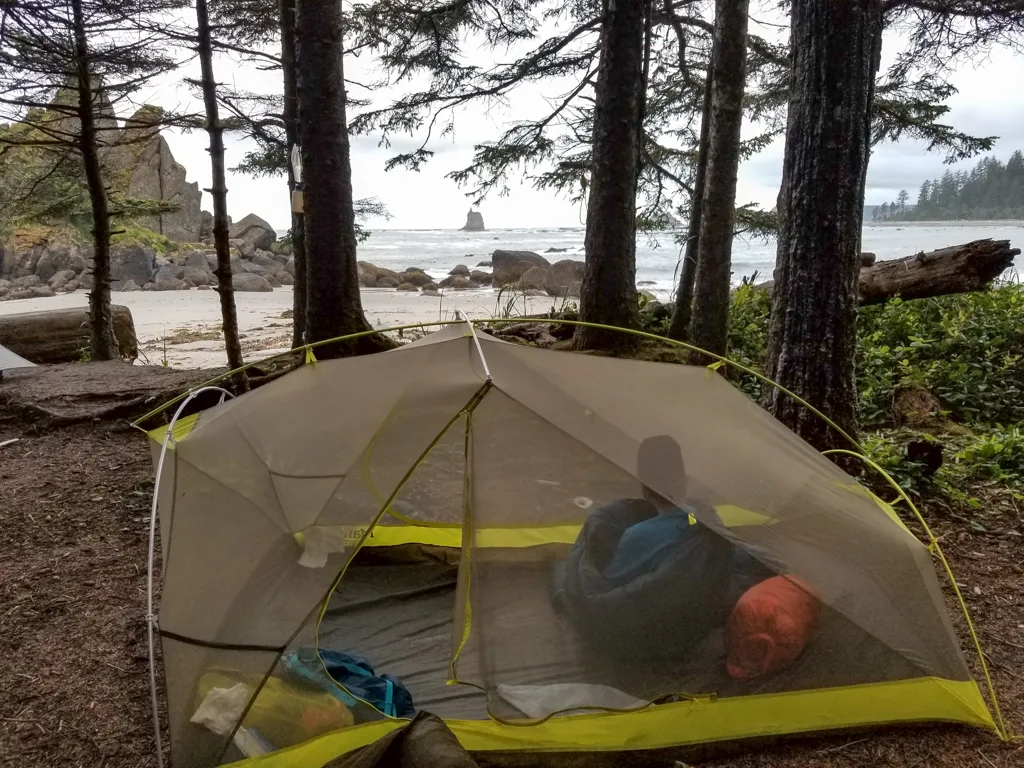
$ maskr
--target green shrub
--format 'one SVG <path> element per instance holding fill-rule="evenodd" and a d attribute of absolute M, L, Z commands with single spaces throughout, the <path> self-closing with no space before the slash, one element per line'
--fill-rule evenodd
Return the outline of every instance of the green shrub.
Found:
<path fill-rule="evenodd" d="M 998 427 L 989 434 L 975 437 L 961 450 L 955 456 L 955 462 L 962 467 L 971 479 L 983 479 L 987 478 L 1018 483 L 1024 482 L 1024 429 L 1018 426 L 1007 428 Z"/>
<path fill-rule="evenodd" d="M 754 289 L 750 284 L 744 283 L 733 292 L 730 307 L 728 345 L 728 354 L 731 359 L 744 366 L 763 373 L 767 346 L 769 312 L 772 300 L 766 291 Z M 755 400 L 759 400 L 764 386 L 760 380 L 750 374 L 738 373 L 738 384 L 743 391 Z"/>
<path fill-rule="evenodd" d="M 127 245 L 138 244 L 150 248 L 158 253 L 167 253 L 171 248 L 171 243 L 166 237 L 149 229 L 131 224 L 125 224 L 119 225 L 115 224 L 115 231 L 124 230 L 112 236 L 111 241 L 112 245 Z"/>
<path fill-rule="evenodd" d="M 891 422 L 890 410 L 896 390 L 909 385 L 926 389 L 939 398 L 947 415 L 962 423 L 1015 423 L 1024 421 L 1024 286 L 1005 284 L 990 291 L 904 302 L 896 299 L 885 304 L 862 308 L 858 320 L 857 372 L 861 426 L 876 427 Z M 744 284 L 734 291 L 730 307 L 729 354 L 733 360 L 763 373 L 767 342 L 770 299 L 765 293 Z M 740 387 L 753 398 L 760 397 L 762 384 L 752 376 L 740 375 Z"/>
<path fill-rule="evenodd" d="M 921 386 L 936 395 L 953 418 L 962 422 L 1012 423 L 1024 420 L 1024 289 L 1018 285 L 1004 285 L 991 291 L 906 302 L 895 300 L 883 305 L 864 308 L 860 314 L 857 364 L 861 424 L 868 426 L 886 422 L 895 389 L 908 385 Z"/>

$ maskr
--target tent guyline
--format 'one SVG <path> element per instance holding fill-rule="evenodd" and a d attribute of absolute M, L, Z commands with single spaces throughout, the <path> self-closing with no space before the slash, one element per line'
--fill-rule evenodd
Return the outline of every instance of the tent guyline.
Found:
<path fill-rule="evenodd" d="M 267 753 L 258 765 L 274 768 L 276 751 L 289 745 L 320 765 L 408 721 L 391 709 L 397 691 L 436 710 L 466 748 L 558 751 L 640 749 L 881 723 L 944 720 L 984 726 L 1009 739 L 977 634 L 938 542 L 918 509 L 893 479 L 859 450 L 829 452 L 855 456 L 884 475 L 922 526 L 929 543 L 924 547 L 890 508 L 752 403 L 723 378 L 693 367 L 554 353 L 479 336 L 464 315 L 441 331 L 385 354 L 317 363 L 311 344 L 303 348 L 308 364 L 243 397 L 179 419 L 201 388 L 184 395 L 169 426 L 151 432 L 160 480 L 154 491 L 153 536 L 159 501 L 166 577 L 160 615 L 175 763 L 200 766 Z M 986 684 L 991 713 L 967 668 L 942 601 L 929 552 L 939 558 L 962 607 Z M 778 603 L 797 619 L 784 638 L 755 629 L 760 611 Z M 652 565 L 636 556 L 659 548 L 628 541 L 635 527 L 674 544 Z M 242 696 L 225 729 L 217 726 L 216 707 Z M 204 601 L 185 610 L 180 600 L 209 585 Z M 650 403 L 622 397 L 624 386 L 642 387 Z M 366 680 L 381 681 L 388 698 L 378 700 Z M 437 634 L 438 622 L 452 627 L 451 647 Z M 223 562 L 218 577 L 202 575 L 216 557 Z M 632 333 L 685 348 L 691 345 L 640 332 Z M 713 356 L 766 382 L 756 371 Z M 305 715 L 286 715 L 300 698 Z M 192 637 L 206 648 L 186 650 Z"/>

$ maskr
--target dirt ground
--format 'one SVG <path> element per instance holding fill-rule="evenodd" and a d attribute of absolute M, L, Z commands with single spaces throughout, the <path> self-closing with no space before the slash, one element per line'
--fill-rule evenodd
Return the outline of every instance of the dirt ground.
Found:
<path fill-rule="evenodd" d="M 104 420 L 54 427 L 35 435 L 12 419 L 0 419 L 0 443 L 17 436 L 20 441 L 0 448 L 0 765 L 7 767 L 68 766 L 123 768 L 155 765 L 145 643 L 146 553 L 153 470 L 144 436 L 120 423 Z M 944 520 L 933 520 L 982 635 L 1005 716 L 1015 732 L 1024 733 L 1024 549 L 1020 540 L 970 533 Z M 992 734 L 955 727 L 932 727 L 784 740 L 774 747 L 701 764 L 721 768 L 777 768 L 819 766 L 1024 767 L 1024 741 L 1003 744 Z"/>

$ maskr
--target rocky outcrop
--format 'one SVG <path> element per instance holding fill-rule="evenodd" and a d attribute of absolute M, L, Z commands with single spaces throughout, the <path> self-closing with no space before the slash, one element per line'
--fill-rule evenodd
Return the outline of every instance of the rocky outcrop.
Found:
<path fill-rule="evenodd" d="M 269 223 L 254 214 L 251 213 L 232 225 L 229 231 L 230 240 L 241 240 L 251 244 L 254 249 L 269 251 L 273 246 L 277 239 L 276 233 Z"/>
<path fill-rule="evenodd" d="M 541 255 L 528 251 L 494 250 L 491 259 L 493 271 L 493 286 L 498 287 L 516 283 L 531 267 L 538 266 L 546 267 L 550 266 L 550 262 Z"/>
<path fill-rule="evenodd" d="M 467 214 L 467 219 L 465 224 L 461 231 L 477 232 L 486 231 L 484 221 L 481 213 L 471 209 Z"/>
<path fill-rule="evenodd" d="M 114 145 L 104 155 L 104 162 L 111 176 L 111 186 L 129 197 L 163 202 L 178 208 L 172 212 L 162 213 L 141 221 L 144 226 L 176 242 L 200 242 L 203 217 L 201 207 L 202 194 L 197 183 L 187 181 L 185 168 L 176 161 L 165 139 L 159 132 L 159 125 L 163 118 L 162 110 L 147 105 L 139 109 L 127 122 Z"/>

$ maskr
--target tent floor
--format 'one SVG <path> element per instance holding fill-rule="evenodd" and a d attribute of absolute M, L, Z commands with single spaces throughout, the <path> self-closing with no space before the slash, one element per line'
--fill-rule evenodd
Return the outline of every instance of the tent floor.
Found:
<path fill-rule="evenodd" d="M 488 575 L 479 600 L 488 606 L 473 609 L 474 632 L 500 637 L 505 659 L 480 672 L 486 651 L 468 646 L 459 666 L 460 677 L 475 667 L 483 687 L 493 689 L 498 684 L 596 683 L 612 686 L 639 698 L 654 699 L 670 693 L 731 696 L 813 689 L 919 677 L 923 672 L 833 611 L 825 611 L 816 635 L 797 664 L 785 671 L 757 681 L 737 681 L 726 675 L 723 631 L 716 630 L 691 650 L 681 649 L 677 664 L 637 660 L 637 664 L 605 663 L 585 651 L 570 622 L 555 612 L 550 602 L 550 563 L 499 562 L 486 565 L 501 576 Z M 349 570 L 331 602 L 320 629 L 319 646 L 367 657 L 378 674 L 387 673 L 401 680 L 411 692 L 416 707 L 448 719 L 487 719 L 488 695 L 473 685 L 449 685 L 455 620 L 457 567 L 423 563 L 397 565 L 356 565 Z M 493 693 L 490 698 L 491 713 L 502 718 L 519 719 L 525 716 Z"/>

